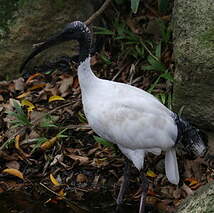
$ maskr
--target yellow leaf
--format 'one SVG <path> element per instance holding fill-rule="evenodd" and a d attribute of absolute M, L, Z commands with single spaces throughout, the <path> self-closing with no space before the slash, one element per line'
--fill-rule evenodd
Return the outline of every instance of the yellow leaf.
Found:
<path fill-rule="evenodd" d="M 16 97 L 18 98 L 16 99 L 21 99 L 29 95 L 31 93 L 29 92 L 25 92 L 20 95 Z"/>
<path fill-rule="evenodd" d="M 40 147 L 40 148 L 44 150 L 48 149 L 54 145 L 58 138 L 57 136 L 56 136 L 52 138 L 43 143 Z"/>
<path fill-rule="evenodd" d="M 195 178 L 187 178 L 186 177 L 185 182 L 189 182 L 189 186 L 191 186 L 195 185 L 199 183 Z"/>
<path fill-rule="evenodd" d="M 21 105 L 23 106 L 27 106 L 28 108 L 27 107 L 28 112 L 33 111 L 33 110 L 35 107 L 31 102 L 25 99 L 21 101 Z"/>
<path fill-rule="evenodd" d="M 4 173 L 5 173 L 18 177 L 23 180 L 24 178 L 22 172 L 20 172 L 20 171 L 16 169 L 8 168 L 9 169 L 5 169 L 1 172 Z"/>
<path fill-rule="evenodd" d="M 49 102 L 61 100 L 65 100 L 63 97 L 59 96 L 52 96 L 49 98 Z"/>
<path fill-rule="evenodd" d="M 158 175 L 156 174 L 151 170 L 150 169 L 146 172 L 146 176 L 152 177 L 156 177 Z"/>
<path fill-rule="evenodd" d="M 60 197 L 64 197 L 66 195 L 64 191 L 64 189 L 61 189 L 58 193 Z"/>
<path fill-rule="evenodd" d="M 57 178 L 56 180 L 52 174 L 50 174 L 50 179 L 52 183 L 56 186 L 59 186 L 60 184 L 57 180 Z"/>
<path fill-rule="evenodd" d="M 15 140 L 15 148 L 18 150 L 20 150 L 19 141 L 20 143 L 20 135 L 16 135 Z"/>

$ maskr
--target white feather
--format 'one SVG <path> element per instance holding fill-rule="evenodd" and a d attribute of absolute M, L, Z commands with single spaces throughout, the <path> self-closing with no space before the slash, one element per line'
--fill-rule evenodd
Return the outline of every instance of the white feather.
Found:
<path fill-rule="evenodd" d="M 89 57 L 85 62 L 81 63 L 78 69 L 79 80 L 82 93 L 82 99 L 84 111 L 90 126 L 98 135 L 118 145 L 120 149 L 134 164 L 139 170 L 143 168 L 144 158 L 146 152 L 151 152 L 156 154 L 160 154 L 161 150 L 166 151 L 170 150 L 174 147 L 177 136 L 177 127 L 172 117 L 172 112 L 162 104 L 152 95 L 140 89 L 126 84 L 100 79 L 95 76 L 91 70 L 90 66 Z M 175 182 L 173 178 L 171 178 L 177 175 L 177 170 L 173 170 L 176 172 L 173 176 L 169 170 L 171 171 L 170 166 L 175 164 L 176 155 L 167 155 L 166 161 L 173 159 L 173 163 L 169 162 L 166 162 L 169 181 L 173 183 Z"/>
<path fill-rule="evenodd" d="M 165 159 L 165 167 L 166 175 L 169 181 L 172 183 L 177 185 L 179 182 L 179 174 L 177 162 L 176 153 L 175 148 L 172 148 L 166 152 Z"/>

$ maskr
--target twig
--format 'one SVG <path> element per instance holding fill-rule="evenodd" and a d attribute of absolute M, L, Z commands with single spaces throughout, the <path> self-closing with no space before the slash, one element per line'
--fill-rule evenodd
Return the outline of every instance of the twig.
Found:
<path fill-rule="evenodd" d="M 110 4 L 111 0 L 106 0 L 100 8 L 91 16 L 84 22 L 86 25 L 90 25 L 97 17 L 101 15 L 108 6 Z"/>
<path fill-rule="evenodd" d="M 46 186 L 42 183 L 40 183 L 40 185 L 50 192 L 59 197 L 63 199 L 64 199 L 64 197 L 59 195 L 59 194 L 55 192 Z"/>

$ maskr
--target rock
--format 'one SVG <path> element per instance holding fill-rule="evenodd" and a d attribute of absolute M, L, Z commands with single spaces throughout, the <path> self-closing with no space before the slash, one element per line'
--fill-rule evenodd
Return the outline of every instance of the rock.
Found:
<path fill-rule="evenodd" d="M 214 7 L 214 0 L 175 0 L 174 5 L 173 17 L 174 45 L 174 54 L 176 65 L 173 103 L 175 111 L 179 111 L 184 106 L 183 116 L 187 118 L 201 128 L 208 130 L 213 130 L 214 126 L 214 88 L 213 84 L 214 78 Z"/>
<path fill-rule="evenodd" d="M 199 190 L 196 191 L 194 195 L 187 197 L 180 205 L 177 211 L 179 213 L 210 213 L 214 212 L 214 181 L 212 181 L 199 189 Z"/>
<path fill-rule="evenodd" d="M 32 51 L 32 46 L 43 41 L 49 37 L 53 34 L 60 30 L 68 23 L 75 20 L 79 20 L 84 21 L 88 19 L 94 12 L 97 7 L 94 2 L 94 0 L 87 1 L 83 0 L 70 0 L 72 1 L 58 0 L 54 1 L 50 0 L 39 0 L 35 1 L 24 1 L 24 2 L 13 15 L 13 20 L 8 27 L 9 27 L 9 31 L 7 37 L 0 42 L 0 79 L 3 78 L 12 76 L 14 77 L 18 72 L 20 65 L 28 54 Z M 36 64 L 37 61 L 41 62 L 47 59 L 49 60 L 58 56 L 67 55 L 71 55 L 72 53 L 71 45 L 74 43 L 69 42 L 50 49 L 46 51 L 40 56 L 36 57 L 33 61 L 31 67 Z M 100 1 L 96 1 L 96 4 L 100 4 Z"/>

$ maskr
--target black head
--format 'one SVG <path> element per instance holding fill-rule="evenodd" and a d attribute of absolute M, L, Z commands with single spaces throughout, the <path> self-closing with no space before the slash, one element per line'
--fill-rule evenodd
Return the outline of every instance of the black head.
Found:
<path fill-rule="evenodd" d="M 23 71 L 26 65 L 33 57 L 37 55 L 44 50 L 50 48 L 48 47 L 54 46 L 63 42 L 69 41 L 72 40 L 76 40 L 79 42 L 80 48 L 80 56 L 79 61 L 81 62 L 85 60 L 89 55 L 90 51 L 92 38 L 91 37 L 91 33 L 89 29 L 84 23 L 79 21 L 75 21 L 67 25 L 66 26 L 61 32 L 51 37 L 46 41 L 37 47 L 35 49 L 28 57 L 23 63 L 21 66 L 20 71 L 21 72 Z"/>
<path fill-rule="evenodd" d="M 207 148 L 200 133 L 199 129 L 196 128 L 191 126 L 191 127 L 186 129 L 183 134 L 182 143 L 187 151 L 191 154 L 194 154 L 197 158 L 198 156 L 202 157 L 204 156 L 207 150 Z"/>
<path fill-rule="evenodd" d="M 183 144 L 185 149 L 190 155 L 194 155 L 196 157 L 200 156 L 204 156 L 207 150 L 207 148 L 204 142 L 204 138 L 199 130 L 193 126 L 186 120 L 176 115 L 175 121 L 177 125 L 178 129 L 178 133 L 179 141 Z"/>

